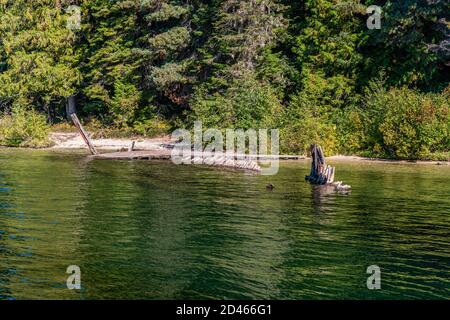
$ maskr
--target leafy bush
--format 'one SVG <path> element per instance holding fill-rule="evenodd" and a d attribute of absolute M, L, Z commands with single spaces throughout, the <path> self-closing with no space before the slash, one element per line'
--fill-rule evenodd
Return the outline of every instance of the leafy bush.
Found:
<path fill-rule="evenodd" d="M 151 118 L 141 118 L 132 123 L 132 125 L 126 126 L 114 126 L 106 125 L 96 118 L 91 118 L 84 123 L 84 126 L 94 139 L 124 138 L 129 138 L 137 136 L 154 137 L 166 135 L 168 134 L 171 128 L 169 122 L 159 117 L 154 116 Z"/>
<path fill-rule="evenodd" d="M 365 102 L 364 113 L 366 148 L 372 150 L 375 155 L 396 158 L 405 158 L 412 159 L 429 158 L 431 153 L 450 151 L 450 94 L 446 92 L 440 94 L 422 93 L 405 88 L 386 90 L 375 86 L 370 92 Z"/>
<path fill-rule="evenodd" d="M 70 122 L 60 122 L 55 124 L 54 123 L 51 127 L 51 130 L 52 132 L 69 133 L 77 132 L 77 128 Z"/>
<path fill-rule="evenodd" d="M 38 148 L 50 146 L 50 141 L 48 136 L 50 128 L 47 123 L 45 117 L 41 114 L 37 113 L 34 109 L 23 107 L 14 107 L 10 113 L 5 113 L 0 119 L 0 145 L 14 147 L 29 147 Z"/>
<path fill-rule="evenodd" d="M 302 89 L 297 95 L 293 97 L 288 107 L 281 116 L 282 121 L 281 146 L 283 152 L 292 153 L 307 154 L 311 144 L 318 144 L 322 146 L 327 155 L 334 154 L 338 148 L 337 141 L 337 130 L 336 125 L 333 121 L 333 114 L 340 109 L 351 94 L 351 87 L 344 78 L 339 77 L 335 77 L 327 79 L 323 74 L 305 71 Z"/>
<path fill-rule="evenodd" d="M 149 137 L 154 137 L 168 134 L 170 127 L 170 126 L 167 121 L 164 120 L 157 117 L 156 118 L 139 121 L 134 124 L 133 131 L 140 135 L 141 135 Z"/>
<path fill-rule="evenodd" d="M 203 122 L 204 127 L 217 128 L 239 128 L 244 129 L 255 128 L 264 128 L 273 127 L 276 116 L 283 109 L 277 96 L 270 86 L 253 79 L 245 79 L 236 82 L 222 92 L 211 95 L 204 88 L 200 88 L 197 92 L 192 102 L 192 108 L 194 112 L 192 117 Z"/>
<path fill-rule="evenodd" d="M 348 106 L 350 107 L 335 110 L 332 115 L 333 121 L 336 125 L 336 130 L 338 149 L 339 154 L 357 154 L 362 150 L 365 137 L 364 134 L 364 119 L 360 108 L 356 106 Z"/>
<path fill-rule="evenodd" d="M 281 130 L 281 135 L 280 139 L 282 152 L 289 153 L 303 154 L 304 155 L 308 153 L 311 144 L 317 144 L 322 146 L 326 155 L 330 155 L 334 153 L 336 149 L 336 127 L 323 119 L 319 117 L 315 117 L 306 112 L 299 121 L 296 122 L 285 127 Z"/>

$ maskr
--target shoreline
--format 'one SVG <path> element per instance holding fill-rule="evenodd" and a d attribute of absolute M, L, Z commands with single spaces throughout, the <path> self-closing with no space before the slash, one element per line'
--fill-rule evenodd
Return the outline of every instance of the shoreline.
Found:
<path fill-rule="evenodd" d="M 135 151 L 161 151 L 170 150 L 169 146 L 175 142 L 170 136 L 162 136 L 164 137 L 148 138 L 141 137 L 129 138 L 118 138 L 92 139 L 94 146 L 102 153 L 128 151 L 132 143 L 135 142 Z M 75 132 L 66 133 L 56 132 L 51 132 L 50 136 L 53 146 L 36 150 L 63 151 L 80 151 L 87 150 L 87 146 L 79 134 Z M 363 157 L 355 155 L 336 155 L 327 157 L 326 158 L 327 161 L 335 162 L 355 162 L 384 163 L 417 164 L 440 165 L 450 165 L 450 159 L 446 161 L 428 160 L 409 160 Z M 294 161 L 309 160 L 312 158 L 302 155 L 283 155 L 275 156 L 267 155 L 270 157 L 279 158 L 280 161 Z M 8 147 L 0 147 L 0 149 L 15 149 Z M 34 149 L 32 148 L 17 148 L 20 149 Z"/>
<path fill-rule="evenodd" d="M 326 157 L 326 160 L 334 161 L 357 162 L 371 162 L 382 163 L 386 163 L 417 164 L 421 164 L 444 165 L 450 165 L 450 160 L 445 161 L 429 160 L 415 160 L 393 159 L 376 158 L 368 157 L 364 157 L 353 155 L 348 156 L 346 155 L 336 155 L 334 156 Z"/>
<path fill-rule="evenodd" d="M 168 145 L 174 142 L 170 136 L 162 136 L 164 137 L 150 138 L 139 137 L 127 138 L 113 138 L 91 139 L 95 147 L 100 151 L 120 151 L 124 149 L 128 150 L 134 140 L 135 144 L 135 149 L 144 150 L 164 150 L 166 145 Z M 49 137 L 53 144 L 53 146 L 43 149 L 48 150 L 59 150 L 64 149 L 68 150 L 75 149 L 85 149 L 87 148 L 86 144 L 79 133 L 66 133 L 52 132 Z"/>

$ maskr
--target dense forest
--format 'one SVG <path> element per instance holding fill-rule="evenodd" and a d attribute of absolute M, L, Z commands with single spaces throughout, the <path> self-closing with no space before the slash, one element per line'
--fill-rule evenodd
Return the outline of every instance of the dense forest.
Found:
<path fill-rule="evenodd" d="M 311 142 L 321 143 L 329 153 L 344 153 L 395 158 L 450 158 L 450 2 L 445 0 L 366 1 L 362 0 L 108 0 L 0 0 L 0 111 L 3 115 L 0 121 L 0 145 L 38 145 L 47 126 L 65 121 L 68 107 L 75 110 L 84 121 L 130 134 L 151 135 L 163 134 L 177 127 L 190 127 L 195 120 L 203 121 L 204 127 L 227 128 L 280 128 L 283 153 L 304 153 Z M 367 8 L 375 4 L 382 9 L 381 28 L 369 28 Z"/>

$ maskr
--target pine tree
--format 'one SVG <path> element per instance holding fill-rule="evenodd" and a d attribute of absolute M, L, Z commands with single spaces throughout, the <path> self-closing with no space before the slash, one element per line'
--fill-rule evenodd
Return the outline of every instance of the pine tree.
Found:
<path fill-rule="evenodd" d="M 193 41 L 193 30 L 192 21 L 195 2 L 179 0 L 144 0 L 140 8 L 140 13 L 142 17 L 142 36 L 135 51 L 141 55 L 143 61 L 144 79 L 143 88 L 148 92 L 147 97 L 149 103 L 157 107 L 157 111 L 168 116 L 177 111 L 177 107 L 185 104 L 189 94 L 189 86 L 192 80 L 189 76 L 188 70 L 192 61 L 192 56 L 195 49 Z"/>
<path fill-rule="evenodd" d="M 115 125 L 125 127 L 132 122 L 135 114 L 139 108 L 141 93 L 139 89 L 140 76 L 137 70 L 139 66 L 139 61 L 133 53 L 136 38 L 139 34 L 137 15 L 140 1 L 121 0 L 112 2 L 108 0 L 89 0 L 84 2 L 83 9 L 83 31 L 84 37 L 81 41 L 80 50 L 83 57 L 82 64 L 82 69 L 84 76 L 83 92 L 85 96 L 85 112 L 94 114 Z"/>
<path fill-rule="evenodd" d="M 450 80 L 449 74 L 450 60 L 450 2 L 443 0 L 406 0 L 404 1 L 386 1 L 382 7 L 383 13 L 382 28 L 377 32 L 372 32 L 368 47 L 370 51 L 367 57 L 367 62 L 372 68 L 363 72 L 371 75 L 377 73 L 379 69 L 384 69 L 388 78 L 388 85 L 402 85 L 417 86 L 424 89 L 433 90 L 444 87 Z"/>
<path fill-rule="evenodd" d="M 206 75 L 196 87 L 194 96 L 191 102 L 193 110 L 193 118 L 199 118 L 209 126 L 250 128 L 273 125 L 274 115 L 279 112 L 281 107 L 279 97 L 268 81 L 260 77 L 264 72 L 259 72 L 262 68 L 261 64 L 266 56 L 270 56 L 270 49 L 278 42 L 278 34 L 285 29 L 287 24 L 282 14 L 283 7 L 277 0 L 227 0 L 216 3 L 211 23 L 213 30 L 204 47 L 199 51 L 202 56 L 202 69 L 206 71 Z"/>
<path fill-rule="evenodd" d="M 0 104 L 7 108 L 13 105 L 26 106 L 30 105 L 45 111 L 51 119 L 64 106 L 67 98 L 75 93 L 80 78 L 80 74 L 77 68 L 77 58 L 74 47 L 75 33 L 66 26 L 67 17 L 62 7 L 63 2 L 51 0 L 30 1 L 24 0 L 1 0 L 0 5 L 0 37 L 2 43 L 0 47 Z"/>
<path fill-rule="evenodd" d="M 346 1 L 324 0 L 305 0 L 305 16 L 298 26 L 300 33 L 295 39 L 293 50 L 296 55 L 296 62 L 303 75 L 303 79 L 307 79 L 310 74 L 330 79 L 337 77 L 336 81 L 354 86 L 360 69 L 363 57 L 359 51 L 359 47 L 365 37 L 365 16 L 366 8 L 360 4 L 359 0 Z"/>
<path fill-rule="evenodd" d="M 214 25 L 214 33 L 211 38 L 210 45 L 215 52 L 214 63 L 232 77 L 240 77 L 249 72 L 254 72 L 259 59 L 262 57 L 263 49 L 271 46 L 277 41 L 277 32 L 286 26 L 286 22 L 281 12 L 283 8 L 278 1 L 270 0 L 224 0 L 218 8 Z"/>

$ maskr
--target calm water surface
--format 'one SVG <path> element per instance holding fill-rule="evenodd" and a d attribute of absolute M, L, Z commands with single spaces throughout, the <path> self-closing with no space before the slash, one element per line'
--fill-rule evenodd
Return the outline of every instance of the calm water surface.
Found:
<path fill-rule="evenodd" d="M 177 166 L 164 162 L 88 161 L 85 156 L 42 151 L 0 150 L 0 299 L 324 299 L 450 299 L 450 166 L 336 162 L 338 178 L 353 186 L 353 192 L 348 195 L 339 194 L 309 185 L 303 180 L 309 169 L 308 161 L 283 163 L 278 175 L 271 177 L 248 174 L 239 171 L 221 170 L 191 166 Z M 82 270 L 82 291 L 69 291 L 66 287 L 66 267 L 77 264 Z M 382 289 L 377 291 L 368 290 L 366 268 L 371 265 L 379 265 L 382 273 Z M 272 193 L 264 188 L 270 182 L 277 188 Z"/>

